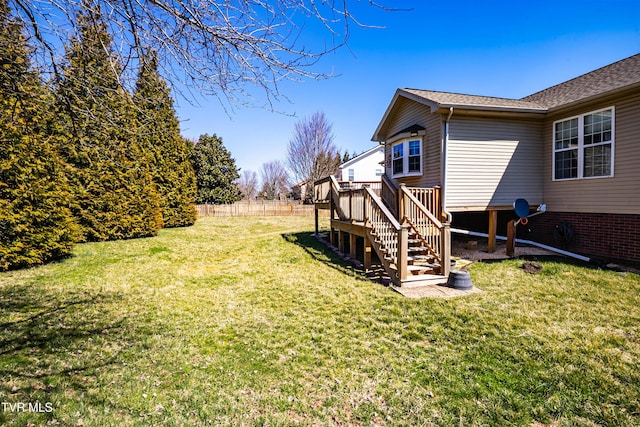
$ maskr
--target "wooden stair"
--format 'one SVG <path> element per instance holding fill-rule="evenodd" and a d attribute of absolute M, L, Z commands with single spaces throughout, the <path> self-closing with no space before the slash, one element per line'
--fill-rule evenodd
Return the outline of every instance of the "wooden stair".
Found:
<path fill-rule="evenodd" d="M 383 237 L 379 235 L 380 232 L 371 227 L 368 231 L 368 236 L 386 271 L 391 277 L 395 285 L 411 287 L 446 284 L 448 277 L 441 275 L 442 267 L 424 244 L 415 231 L 410 231 L 408 242 L 407 270 L 408 276 L 405 280 L 399 280 L 398 267 L 394 262 L 393 258 L 389 256 L 389 249 L 384 246 L 383 242 L 388 241 L 391 235 Z M 395 241 L 397 245 L 397 237 Z"/>
<path fill-rule="evenodd" d="M 397 205 L 390 208 L 381 197 L 368 187 L 355 190 L 342 189 L 333 176 L 316 184 L 323 188 L 318 189 L 323 201 L 328 200 L 330 205 L 332 222 L 362 222 L 365 238 L 378 257 L 385 271 L 395 286 L 415 286 L 447 283 L 449 268 L 448 222 L 444 226 L 430 210 L 404 186 L 394 192 Z M 428 206 L 439 206 L 437 201 L 427 203 Z"/>
<path fill-rule="evenodd" d="M 410 230 L 409 234 L 407 263 L 408 277 L 403 281 L 401 281 L 400 286 L 405 287 L 411 287 L 422 286 L 446 283 L 448 278 L 440 274 L 442 270 L 441 266 L 434 256 L 433 256 L 414 230 Z"/>

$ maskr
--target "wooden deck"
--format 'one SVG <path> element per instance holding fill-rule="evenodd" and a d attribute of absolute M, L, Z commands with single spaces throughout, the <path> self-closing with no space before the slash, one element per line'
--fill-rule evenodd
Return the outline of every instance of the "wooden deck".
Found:
<path fill-rule="evenodd" d="M 340 183 L 332 176 L 316 182 L 314 187 L 316 227 L 318 233 L 318 211 L 330 209 L 330 224 L 329 241 L 343 253 L 347 254 L 353 259 L 360 256 L 365 270 L 370 270 L 373 257 L 377 258 L 396 287 L 413 287 L 447 283 L 450 265 L 450 235 L 449 224 L 440 222 L 441 212 L 438 188 L 426 189 L 388 188 L 388 182 L 373 187 L 370 183 Z M 385 194 L 390 200 L 382 201 Z"/>

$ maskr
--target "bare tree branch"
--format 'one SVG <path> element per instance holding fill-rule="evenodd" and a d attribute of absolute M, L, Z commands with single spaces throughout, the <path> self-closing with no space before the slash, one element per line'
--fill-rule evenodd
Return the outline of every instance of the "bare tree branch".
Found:
<path fill-rule="evenodd" d="M 319 179 L 336 173 L 340 162 L 340 156 L 333 142 L 334 138 L 332 127 L 323 112 L 316 112 L 309 118 L 300 120 L 295 124 L 293 136 L 289 143 L 287 153 L 287 162 L 288 166 L 297 180 L 306 183 L 307 192 L 306 197 L 311 198 L 313 190 L 313 182 Z"/>
<path fill-rule="evenodd" d="M 286 198 L 289 192 L 290 186 L 290 182 L 288 174 L 283 164 L 279 161 L 271 161 L 263 164 L 260 171 L 260 175 L 262 183 L 260 194 L 268 200 L 272 200 L 280 198 Z"/>
<path fill-rule="evenodd" d="M 63 56 L 64 46 L 75 31 L 75 18 L 85 3 L 102 7 L 117 52 L 125 66 L 123 77 L 127 83 L 134 81 L 138 60 L 143 53 L 151 49 L 157 52 L 162 74 L 171 83 L 174 90 L 183 86 L 202 94 L 216 96 L 226 102 L 255 104 L 251 98 L 255 87 L 260 88 L 268 106 L 275 100 L 283 97 L 279 85 L 284 81 L 327 78 L 332 75 L 315 69 L 321 57 L 347 44 L 351 26 L 367 26 L 351 13 L 358 0 L 93 0 L 8 0 L 16 14 L 28 24 L 27 29 L 47 55 L 41 55 L 40 62 L 55 73 Z M 303 32 L 322 29 L 325 37 L 320 37 L 316 46 L 306 46 L 303 42 Z M 369 6 L 386 10 L 392 9 L 372 0 L 368 0 Z"/>
<path fill-rule="evenodd" d="M 243 196 L 243 199 L 248 200 L 253 200 L 257 196 L 258 188 L 258 178 L 256 172 L 247 170 L 244 170 L 236 182 L 236 184 Z"/>

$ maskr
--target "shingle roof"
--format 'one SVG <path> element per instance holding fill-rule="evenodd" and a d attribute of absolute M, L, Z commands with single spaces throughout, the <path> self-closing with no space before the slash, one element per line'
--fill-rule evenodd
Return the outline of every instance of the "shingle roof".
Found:
<path fill-rule="evenodd" d="M 405 88 L 400 90 L 432 104 L 438 108 L 458 107 L 487 110 L 543 112 L 618 90 L 636 84 L 640 84 L 640 54 L 616 62 L 520 99 L 514 99 L 425 90 Z"/>
<path fill-rule="evenodd" d="M 616 62 L 520 99 L 503 98 L 424 90 L 406 88 L 397 90 L 371 140 L 382 141 L 387 137 L 383 132 L 387 120 L 396 106 L 399 97 L 407 98 L 430 107 L 432 112 L 444 113 L 451 107 L 472 110 L 514 113 L 543 114 L 555 109 L 572 106 L 573 104 L 609 94 L 613 94 L 621 90 L 640 90 L 640 53 Z"/>
<path fill-rule="evenodd" d="M 567 81 L 522 98 L 522 101 L 529 101 L 538 103 L 550 109 L 570 104 L 620 89 L 631 85 L 640 83 L 640 53 L 616 62 Z"/>
<path fill-rule="evenodd" d="M 524 109 L 540 111 L 546 111 L 545 107 L 536 102 L 513 99 L 473 95 L 446 92 L 412 89 L 404 89 L 402 90 L 436 104 L 439 108 L 460 107 L 465 107 L 479 109 L 503 109 L 508 110 L 512 109 L 519 110 Z"/>

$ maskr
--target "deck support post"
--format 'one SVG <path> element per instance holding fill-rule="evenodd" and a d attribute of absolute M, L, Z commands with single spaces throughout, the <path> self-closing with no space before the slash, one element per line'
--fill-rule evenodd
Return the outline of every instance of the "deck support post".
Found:
<path fill-rule="evenodd" d="M 403 224 L 398 232 L 397 253 L 397 266 L 398 278 L 400 282 L 405 281 L 408 276 L 408 233 L 409 229 L 407 224 Z"/>
<path fill-rule="evenodd" d="M 507 225 L 507 232 L 506 255 L 509 257 L 513 257 L 515 252 L 515 244 L 516 230 L 517 224 L 515 220 L 510 220 Z"/>
<path fill-rule="evenodd" d="M 450 225 L 449 223 L 445 223 L 442 230 L 441 237 L 441 275 L 448 277 L 450 272 L 451 264 L 451 236 Z"/>
<path fill-rule="evenodd" d="M 494 209 L 495 210 L 489 210 L 489 217 L 488 240 L 488 246 L 487 253 L 494 253 L 496 248 L 496 240 L 498 211 Z"/>
<path fill-rule="evenodd" d="M 347 233 L 341 230 L 338 230 L 338 248 L 340 252 L 344 254 L 345 253 L 346 241 L 346 235 Z"/>
<path fill-rule="evenodd" d="M 336 244 L 334 232 L 333 221 L 335 218 L 335 204 L 333 194 L 333 190 L 331 190 L 330 199 L 330 242 L 333 247 L 337 246 Z"/>
<path fill-rule="evenodd" d="M 370 271 L 371 270 L 372 262 L 372 247 L 371 242 L 370 242 L 368 237 L 365 236 L 364 241 L 364 267 L 365 273 Z"/>
<path fill-rule="evenodd" d="M 352 233 L 350 234 L 349 235 L 349 255 L 352 260 L 355 260 L 357 257 L 357 238 L 356 234 Z"/>
<path fill-rule="evenodd" d="M 316 207 L 314 210 L 314 216 L 315 232 L 316 237 L 319 233 L 319 211 Z"/>
<path fill-rule="evenodd" d="M 397 220 L 401 223 L 405 222 L 404 221 L 405 215 L 405 198 L 406 184 L 404 183 L 400 183 L 400 189 L 398 192 L 398 208 L 397 210 L 398 216 Z"/>

